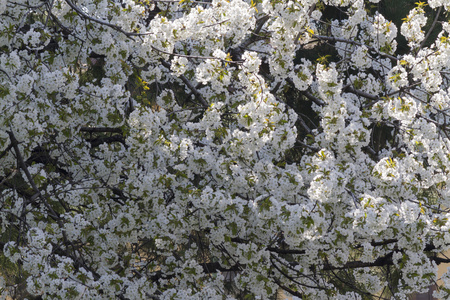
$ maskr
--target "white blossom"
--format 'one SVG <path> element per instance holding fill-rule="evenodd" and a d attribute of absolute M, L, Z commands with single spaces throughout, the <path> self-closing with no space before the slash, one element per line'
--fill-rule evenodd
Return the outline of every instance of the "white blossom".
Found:
<path fill-rule="evenodd" d="M 450 113 L 450 61 L 449 22 L 440 22 L 427 36 L 429 17 L 450 10 L 449 1 L 429 0 L 427 9 L 420 1 L 404 18 L 401 26 L 373 8 L 380 0 L 326 0 L 322 4 L 341 13 L 331 17 L 317 1 L 233 0 L 193 1 L 55 1 L 51 4 L 37 0 L 17 2 L 0 0 L 0 219 L 5 267 L 20 270 L 21 278 L 8 271 L 0 279 L 0 297 L 6 297 L 9 284 L 15 280 L 33 297 L 48 299 L 148 299 L 235 299 L 230 287 L 244 297 L 270 299 L 282 288 L 288 297 L 317 299 L 351 299 L 376 298 L 393 284 L 391 271 L 396 273 L 394 298 L 402 299 L 427 290 L 431 283 L 443 282 L 436 296 L 449 299 L 450 275 L 438 276 L 437 265 L 450 246 L 450 174 L 448 117 Z M 346 271 L 349 283 L 334 280 Z"/>

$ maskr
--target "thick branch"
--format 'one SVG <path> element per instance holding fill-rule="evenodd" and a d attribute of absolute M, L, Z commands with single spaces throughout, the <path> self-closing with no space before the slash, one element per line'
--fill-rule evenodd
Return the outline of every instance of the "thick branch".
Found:
<path fill-rule="evenodd" d="M 250 36 L 238 45 L 237 49 L 238 48 L 245 48 L 247 47 L 254 42 L 262 38 L 258 36 L 258 35 L 264 25 L 270 18 L 270 16 L 269 15 L 265 15 L 257 20 L 256 23 L 256 27 L 251 36 Z"/>
<path fill-rule="evenodd" d="M 193 85 L 184 75 L 181 75 L 180 78 L 183 82 L 192 92 L 200 102 L 205 108 L 209 106 L 201 94 Z M 170 70 L 170 63 L 163 60 L 161 60 L 162 65 Z"/>
<path fill-rule="evenodd" d="M 325 104 L 325 102 L 324 102 L 320 99 L 316 97 L 310 93 L 305 91 L 305 92 L 301 93 L 304 95 L 310 100 L 314 102 L 315 103 L 320 106 L 324 106 Z M 288 81 L 290 80 L 289 78 Z"/>
<path fill-rule="evenodd" d="M 270 15 L 265 15 L 257 20 L 256 23 L 256 27 L 252 34 L 235 47 L 229 50 L 230 53 L 233 59 L 233 61 L 241 61 L 242 53 L 243 55 L 243 50 L 253 43 L 264 38 L 258 35 L 259 33 L 262 29 L 265 23 L 270 19 Z"/>
<path fill-rule="evenodd" d="M 12 132 L 11 131 L 7 131 L 8 134 L 10 138 L 12 147 L 13 147 L 16 155 L 18 165 L 24 172 L 26 176 L 28 181 L 35 192 L 36 193 L 40 195 L 40 191 L 36 185 L 26 165 L 23 157 L 18 146 L 19 143 Z"/>
<path fill-rule="evenodd" d="M 327 263 L 322 269 L 324 271 L 336 270 L 351 269 L 358 268 L 373 267 L 377 267 L 389 265 L 393 265 L 393 261 L 392 258 L 393 252 L 392 252 L 387 255 L 382 257 L 380 257 L 373 262 L 368 262 L 354 261 L 348 262 L 342 266 L 333 266 Z"/>
<path fill-rule="evenodd" d="M 12 149 L 13 145 L 11 143 L 5 150 L 0 153 L 0 159 L 4 157 L 7 153 L 8 152 Z"/>
<path fill-rule="evenodd" d="M 106 137 L 99 137 L 92 139 L 87 139 L 88 142 L 90 142 L 92 147 L 96 147 L 104 143 L 108 143 L 119 142 L 125 146 L 127 148 L 128 146 L 126 145 L 124 137 L 121 135 L 112 135 L 114 136 Z"/>
<path fill-rule="evenodd" d="M 297 297 L 301 299 L 303 299 L 303 295 L 300 293 L 289 288 L 282 283 L 276 278 L 274 278 L 275 283 L 282 289 L 292 295 Z"/>
<path fill-rule="evenodd" d="M 98 133 L 107 132 L 118 133 L 122 133 L 122 129 L 118 128 L 102 127 L 81 127 L 80 130 L 82 132 L 87 132 L 92 133 L 96 132 Z"/>
<path fill-rule="evenodd" d="M 348 85 L 343 88 L 343 91 L 358 95 L 371 100 L 376 101 L 380 100 L 382 99 L 374 95 L 358 90 L 357 90 L 353 88 L 349 85 Z"/>
<path fill-rule="evenodd" d="M 227 268 L 222 267 L 219 263 L 202 263 L 201 265 L 203 269 L 203 270 L 206 274 L 210 274 L 220 272 L 236 272 L 241 271 L 243 267 L 239 265 L 232 266 Z M 166 279 L 175 277 L 175 275 L 172 275 L 164 276 L 163 272 L 157 271 L 151 278 L 152 281 L 157 281 L 160 279 Z"/>

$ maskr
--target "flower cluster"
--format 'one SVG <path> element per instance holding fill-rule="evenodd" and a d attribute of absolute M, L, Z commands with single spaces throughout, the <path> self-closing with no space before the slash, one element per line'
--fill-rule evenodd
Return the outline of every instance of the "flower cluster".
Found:
<path fill-rule="evenodd" d="M 449 298 L 450 273 L 439 276 L 436 265 L 448 261 L 438 255 L 450 250 L 450 123 L 450 25 L 438 18 L 450 5 L 445 0 L 428 0 L 429 8 L 420 3 L 407 14 L 398 32 L 396 21 L 373 9 L 378 0 L 278 1 L 274 0 L 152 1 L 8 1 L 0 0 L 0 236 L 5 264 L 0 265 L 0 297 L 8 297 L 17 278 L 26 289 L 27 297 L 37 296 L 47 299 L 233 299 L 237 298 L 268 299 L 281 290 L 296 299 L 359 299 L 392 295 L 401 300 L 439 280 L 444 285 L 437 295 Z M 436 24 L 428 28 L 428 9 L 437 15 Z M 340 11 L 335 17 L 328 10 Z"/>

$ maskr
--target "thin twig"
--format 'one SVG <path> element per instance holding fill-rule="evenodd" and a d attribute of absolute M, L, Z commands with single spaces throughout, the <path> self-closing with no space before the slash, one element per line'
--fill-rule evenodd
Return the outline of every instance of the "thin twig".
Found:
<path fill-rule="evenodd" d="M 195 59 L 206 60 L 208 59 L 213 60 L 217 60 L 221 61 L 225 63 L 241 64 L 244 62 L 238 61 L 233 61 L 217 57 L 209 56 L 204 56 L 188 55 L 176 53 L 173 53 L 159 49 L 153 46 L 151 46 L 152 49 L 158 52 L 179 57 L 184 57 L 190 59 Z"/>
<path fill-rule="evenodd" d="M 342 38 L 341 38 L 326 36 L 317 35 L 313 34 L 312 36 L 318 39 L 319 40 L 324 40 L 334 42 L 341 42 L 355 45 L 360 46 L 366 46 L 369 50 L 373 51 L 382 56 L 390 59 L 394 61 L 398 61 L 399 60 L 398 58 L 394 56 L 389 54 L 383 53 L 379 51 L 373 47 L 370 47 L 359 42 Z"/>
<path fill-rule="evenodd" d="M 442 6 L 440 6 L 437 12 L 434 20 L 432 24 L 425 37 L 421 43 L 419 47 L 419 49 L 422 48 L 434 29 L 437 23 L 439 17 L 442 10 Z"/>

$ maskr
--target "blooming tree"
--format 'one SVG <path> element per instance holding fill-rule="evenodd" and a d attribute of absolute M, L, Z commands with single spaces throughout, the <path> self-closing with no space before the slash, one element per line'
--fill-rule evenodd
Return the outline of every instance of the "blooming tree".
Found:
<path fill-rule="evenodd" d="M 23 281 L 29 295 L 52 299 L 268 299 L 279 290 L 302 299 L 353 299 L 386 298 L 405 299 L 410 293 L 425 291 L 440 278 L 444 284 L 434 293 L 441 298 L 450 298 L 450 271 L 438 279 L 436 266 L 450 260 L 439 254 L 450 249 L 450 140 L 447 120 L 450 116 L 450 23 L 445 19 L 450 9 L 449 0 L 430 0 L 412 7 L 400 28 L 380 13 L 380 0 L 180 0 L 0 0 L 0 215 L 2 255 L 1 290 L 5 297 L 13 278 Z M 407 53 L 397 52 L 397 38 L 405 37 Z M 318 57 L 319 49 L 329 49 L 331 56 Z"/>

